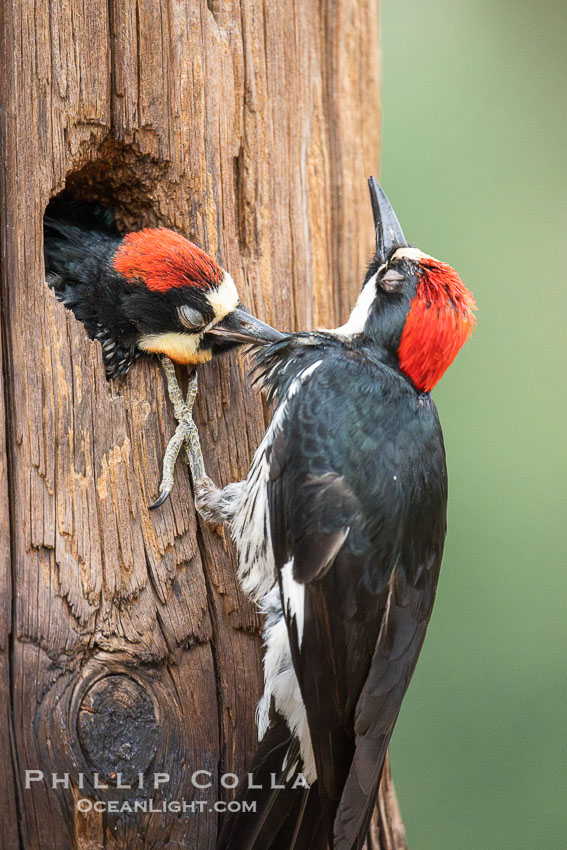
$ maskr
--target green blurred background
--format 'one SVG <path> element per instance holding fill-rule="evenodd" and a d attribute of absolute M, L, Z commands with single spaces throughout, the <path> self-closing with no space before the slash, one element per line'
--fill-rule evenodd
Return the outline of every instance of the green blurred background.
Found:
<path fill-rule="evenodd" d="M 567 3 L 512 0 L 382 0 L 383 96 L 382 181 L 409 239 L 422 249 L 453 264 L 477 296 L 479 328 L 472 342 L 468 343 L 435 392 L 445 433 L 450 481 L 449 529 L 436 607 L 422 656 L 405 702 L 392 745 L 392 765 L 411 850 L 567 849 L 567 608 L 565 331 L 567 316 Z"/>

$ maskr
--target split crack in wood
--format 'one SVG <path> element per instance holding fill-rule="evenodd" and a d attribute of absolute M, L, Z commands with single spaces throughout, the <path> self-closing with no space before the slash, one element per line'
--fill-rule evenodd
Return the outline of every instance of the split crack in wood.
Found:
<path fill-rule="evenodd" d="M 206 477 L 201 447 L 197 428 L 193 419 L 192 413 L 198 389 L 198 378 L 196 370 L 190 382 L 186 398 L 184 397 L 177 381 L 174 364 L 167 356 L 162 355 L 160 359 L 166 378 L 169 397 L 173 405 L 175 418 L 179 421 L 177 427 L 167 446 L 163 459 L 163 469 L 162 478 L 159 489 L 160 494 L 157 500 L 149 506 L 150 511 L 161 507 L 172 491 L 175 466 L 181 447 L 185 446 L 186 457 L 194 484 Z"/>

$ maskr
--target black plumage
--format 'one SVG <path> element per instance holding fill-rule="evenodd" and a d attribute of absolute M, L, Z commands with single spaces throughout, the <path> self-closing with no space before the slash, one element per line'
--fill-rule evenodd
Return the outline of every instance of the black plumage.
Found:
<path fill-rule="evenodd" d="M 373 357 L 371 351 L 344 350 L 342 345 L 330 340 L 298 356 L 286 351 L 286 381 L 321 360 L 304 391 L 288 398 L 284 422 L 273 443 L 268 488 L 272 544 L 278 572 L 293 558 L 293 578 L 306 586 L 303 633 L 300 649 L 296 620 L 285 607 L 293 659 L 307 713 L 317 769 L 317 783 L 329 837 L 335 833 L 337 849 L 362 846 L 373 809 L 389 738 L 420 650 L 433 603 L 444 541 L 447 488 L 443 439 L 432 397 L 417 392 L 405 376 Z M 271 366 L 274 354 L 269 348 L 261 358 Z"/>
<path fill-rule="evenodd" d="M 363 848 L 378 791 L 385 755 L 405 691 L 415 667 L 433 604 L 444 540 L 447 486 L 443 440 L 435 406 L 430 396 L 416 391 L 406 377 L 367 350 L 322 335 L 315 347 L 297 336 L 265 348 L 256 358 L 275 398 L 285 399 L 285 414 L 267 453 L 269 465 L 268 499 L 272 549 L 281 586 L 282 569 L 293 558 L 293 577 L 306 588 L 300 647 L 295 614 L 284 604 L 293 661 L 309 723 L 318 779 L 309 791 L 263 791 L 258 813 L 229 817 L 219 845 L 222 850 L 341 848 Z M 282 718 L 274 719 L 251 770 L 257 783 L 266 782 L 271 772 L 280 770 L 292 738 Z M 290 385 L 310 367 L 316 367 L 299 392 L 289 394 Z M 294 823 L 298 832 L 290 844 L 282 825 Z M 258 799 L 258 792 L 249 791 L 242 799 Z M 271 753 L 268 771 L 265 750 Z"/>
<path fill-rule="evenodd" d="M 276 707 L 299 736 L 304 762 L 298 765 L 316 778 L 310 792 L 317 790 L 318 804 L 310 797 L 310 817 L 323 823 L 326 843 L 335 850 L 362 850 L 376 801 L 386 753 L 402 701 L 418 659 L 433 606 L 446 530 L 447 479 L 442 430 L 429 388 L 442 375 L 473 328 L 474 299 L 451 268 L 408 245 L 388 200 L 374 180 L 370 182 L 378 246 L 358 301 L 347 324 L 336 330 L 293 334 L 261 350 L 256 357 L 258 377 L 277 406 L 270 428 L 257 454 L 232 521 L 241 560 L 240 579 L 255 599 L 266 593 L 272 569 L 279 589 L 277 605 L 286 622 L 288 647 L 276 633 L 269 616 L 266 625 L 265 682 L 273 701 L 268 741 L 279 727 L 273 713 Z M 297 801 L 281 792 L 264 819 L 279 823 L 297 815 Z M 280 674 L 286 662 L 293 667 L 310 732 L 301 733 L 291 675 L 285 687 Z M 263 524 L 247 504 L 264 498 L 267 520 Z M 262 842 L 225 845 L 233 850 L 261 850 Z M 236 815 L 225 829 L 236 836 L 242 816 Z M 206 487 L 201 495 L 209 511 L 216 498 Z M 258 540 L 261 527 L 270 529 L 263 547 Z M 293 850 L 309 850 L 312 844 L 296 842 Z M 287 850 L 288 844 L 275 842 L 272 850 Z M 308 765 L 312 745 L 315 771 Z"/>
<path fill-rule="evenodd" d="M 81 207 L 77 212 L 73 209 L 63 218 L 59 219 L 48 216 L 44 219 L 44 256 L 47 283 L 53 290 L 58 300 L 74 313 L 77 319 L 82 322 L 90 338 L 98 340 L 102 347 L 107 377 L 114 378 L 124 376 L 141 352 L 136 343 L 139 332 L 122 308 L 131 286 L 112 267 L 111 262 L 122 240 L 113 227 L 110 213 L 104 214 L 95 206 L 89 221 L 88 211 Z"/>
<path fill-rule="evenodd" d="M 274 713 L 271 727 L 260 744 L 250 768 L 250 775 L 255 779 L 251 788 L 244 781 L 236 800 L 241 806 L 249 801 L 254 807 L 252 811 L 243 810 L 237 817 L 226 817 L 217 845 L 224 850 L 298 850 L 327 850 L 328 845 L 322 817 L 321 807 L 316 786 L 305 788 L 300 784 L 295 787 L 299 768 L 299 749 L 297 740 L 293 738 L 284 719 Z M 295 770 L 288 768 L 296 764 Z"/>

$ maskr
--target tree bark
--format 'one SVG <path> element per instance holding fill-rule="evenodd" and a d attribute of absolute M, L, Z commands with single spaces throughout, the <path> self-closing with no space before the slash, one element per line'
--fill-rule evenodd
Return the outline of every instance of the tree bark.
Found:
<path fill-rule="evenodd" d="M 134 815 L 77 811 L 78 799 L 206 800 L 207 806 L 231 793 L 218 785 L 221 774 L 243 774 L 256 743 L 254 708 L 261 690 L 260 617 L 239 591 L 231 542 L 196 519 L 187 471 L 179 464 L 173 496 L 160 511 L 149 513 L 146 506 L 157 496 L 162 453 L 175 425 L 158 363 L 140 360 L 123 381 L 105 381 L 100 348 L 45 286 L 42 257 L 42 215 L 52 196 L 99 200 L 112 206 L 123 229 L 159 224 L 180 230 L 230 270 L 246 305 L 283 330 L 335 325 L 344 320 L 355 299 L 374 240 L 365 179 L 377 169 L 379 141 L 378 0 L 66 0 L 22 0 L 2 6 L 2 348 L 0 410 L 0 584 L 0 686 L 5 696 L 0 712 L 1 839 L 3 848 L 98 850 L 102 848 L 214 848 L 220 815 L 159 812 Z M 236 354 L 202 367 L 197 415 L 207 470 L 219 485 L 244 477 L 267 420 L 260 396 L 248 386 L 245 362 Z M 405 846 L 399 814 L 387 780 L 376 817 L 374 846 L 389 850 Z M 212 786 L 197 793 L 190 782 L 193 770 L 210 770 Z M 114 788 L 120 772 L 124 783 L 146 781 L 136 792 Z M 171 777 L 156 791 L 150 786 L 156 772 Z M 26 770 L 46 777 L 26 788 Z"/>

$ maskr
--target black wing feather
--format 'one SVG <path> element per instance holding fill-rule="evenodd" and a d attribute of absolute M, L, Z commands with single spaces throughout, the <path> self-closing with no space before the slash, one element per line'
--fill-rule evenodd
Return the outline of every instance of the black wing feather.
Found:
<path fill-rule="evenodd" d="M 290 765 L 299 760 L 299 746 L 292 737 L 284 720 L 275 713 L 271 725 L 256 753 L 251 770 L 255 784 L 262 788 L 247 788 L 245 784 L 236 799 L 242 804 L 249 801 L 254 803 L 255 810 L 247 812 L 243 808 L 226 816 L 217 845 L 217 850 L 329 850 L 322 827 L 321 810 L 316 788 L 293 788 L 296 772 L 290 777 L 282 767 L 283 763 Z M 285 788 L 273 787 L 285 784 Z"/>
<path fill-rule="evenodd" d="M 368 830 L 373 808 L 360 806 L 360 799 L 373 800 L 377 795 L 387 749 L 398 713 L 421 649 L 434 596 L 437 570 L 424 573 L 425 580 L 419 588 L 408 583 L 404 574 L 395 570 L 392 577 L 386 612 L 382 622 L 382 628 L 368 675 L 356 707 L 355 720 L 356 749 L 335 821 L 334 831 L 337 850 L 361 846 Z"/>
<path fill-rule="evenodd" d="M 419 403 L 416 395 L 400 377 L 340 356 L 316 369 L 305 384 L 286 404 L 282 428 L 272 444 L 268 492 L 271 534 L 276 566 L 279 571 L 293 558 L 293 578 L 305 585 L 304 626 L 300 645 L 296 622 L 284 605 L 294 665 L 306 708 L 315 757 L 322 810 L 331 846 L 345 850 L 362 847 L 375 803 L 389 739 L 422 644 L 433 601 L 445 529 L 446 482 L 442 438 L 433 402 Z"/>

